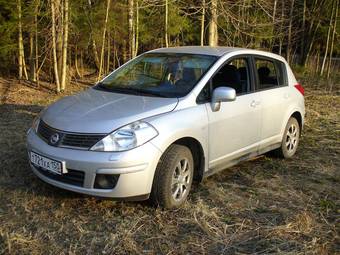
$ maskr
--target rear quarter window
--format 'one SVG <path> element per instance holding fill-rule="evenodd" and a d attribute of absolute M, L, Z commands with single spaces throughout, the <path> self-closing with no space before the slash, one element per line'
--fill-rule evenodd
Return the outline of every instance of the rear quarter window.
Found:
<path fill-rule="evenodd" d="M 255 57 L 255 68 L 256 68 L 255 72 L 257 73 L 258 83 L 257 90 L 261 90 L 274 88 L 276 87 L 285 86 L 287 85 L 286 68 L 284 63 L 280 61 L 273 59 L 261 58 Z"/>

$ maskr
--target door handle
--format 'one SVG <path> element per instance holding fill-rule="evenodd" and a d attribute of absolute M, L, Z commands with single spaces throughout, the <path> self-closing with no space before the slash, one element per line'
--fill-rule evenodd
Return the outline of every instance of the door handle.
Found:
<path fill-rule="evenodd" d="M 250 105 L 250 106 L 255 108 L 256 106 L 260 105 L 260 101 L 257 101 L 253 100 Z"/>

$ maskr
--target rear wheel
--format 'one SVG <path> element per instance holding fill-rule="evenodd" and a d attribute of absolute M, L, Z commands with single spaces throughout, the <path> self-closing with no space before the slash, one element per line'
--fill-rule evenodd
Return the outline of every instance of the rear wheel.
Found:
<path fill-rule="evenodd" d="M 154 178 L 153 185 L 150 197 L 151 201 L 156 205 L 166 208 L 173 208 L 181 206 L 186 200 L 192 184 L 193 176 L 193 158 L 190 149 L 182 145 L 172 144 L 165 152 L 162 156 L 157 166 Z"/>
<path fill-rule="evenodd" d="M 299 143 L 300 133 L 300 127 L 298 121 L 293 117 L 291 117 L 288 121 L 287 125 L 286 126 L 281 144 L 281 147 L 279 148 L 275 151 L 278 156 L 284 158 L 289 158 L 293 156 L 296 152 Z"/>

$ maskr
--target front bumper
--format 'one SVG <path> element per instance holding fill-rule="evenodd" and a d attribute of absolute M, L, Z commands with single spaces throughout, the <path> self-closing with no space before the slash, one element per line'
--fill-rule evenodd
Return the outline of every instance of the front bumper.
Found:
<path fill-rule="evenodd" d="M 85 150 L 79 150 L 55 147 L 51 146 L 46 143 L 33 131 L 29 130 L 27 134 L 27 148 L 28 152 L 33 151 L 42 155 L 65 163 L 67 169 L 70 169 L 83 172 L 84 176 L 83 184 L 80 186 L 70 184 L 51 178 L 51 174 L 44 174 L 44 170 L 38 169 L 31 164 L 32 171 L 42 180 L 52 185 L 68 190 L 89 195 L 122 199 L 147 198 L 151 191 L 154 173 L 158 162 L 162 152 L 150 142 L 131 150 L 123 152 L 97 152 Z M 94 188 L 96 174 L 112 174 L 119 175 L 118 181 L 113 189 L 102 189 Z"/>

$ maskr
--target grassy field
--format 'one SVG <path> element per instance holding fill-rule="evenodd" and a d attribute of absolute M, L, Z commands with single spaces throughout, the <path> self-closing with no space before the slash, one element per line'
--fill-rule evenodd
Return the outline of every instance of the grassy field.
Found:
<path fill-rule="evenodd" d="M 203 183 L 195 185 L 189 200 L 184 207 L 177 210 L 167 211 L 151 207 L 148 203 L 117 202 L 87 197 L 52 187 L 42 182 L 34 176 L 30 170 L 25 149 L 25 134 L 36 114 L 46 105 L 58 99 L 49 86 L 45 85 L 38 89 L 28 83 L 18 84 L 16 80 L 5 80 L 0 78 L 0 249 L 0 254 L 183 254 L 321 254 L 334 254 L 340 251 L 339 231 L 340 227 L 340 138 L 339 130 L 340 98 L 338 93 L 329 94 L 324 91 L 306 87 L 307 118 L 302 140 L 296 157 L 290 160 L 283 160 L 264 156 L 238 165 L 206 179 Z M 86 84 L 71 85 L 71 93 L 87 88 Z"/>

